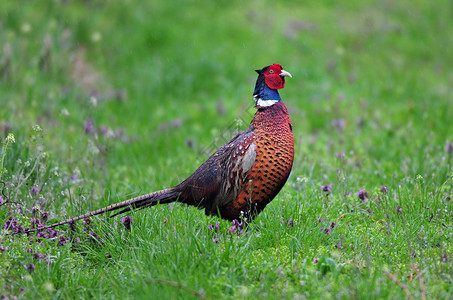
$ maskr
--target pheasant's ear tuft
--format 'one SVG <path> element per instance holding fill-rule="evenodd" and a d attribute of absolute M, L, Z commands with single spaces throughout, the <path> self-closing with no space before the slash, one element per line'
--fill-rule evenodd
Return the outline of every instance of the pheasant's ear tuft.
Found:
<path fill-rule="evenodd" d="M 259 73 L 257 74 L 262 74 L 267 70 L 269 66 L 268 66 L 264 67 L 265 68 L 255 70 L 255 72 Z"/>

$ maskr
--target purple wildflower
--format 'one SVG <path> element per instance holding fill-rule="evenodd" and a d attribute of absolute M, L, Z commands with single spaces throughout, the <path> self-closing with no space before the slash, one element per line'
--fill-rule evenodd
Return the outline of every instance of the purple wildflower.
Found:
<path fill-rule="evenodd" d="M 244 229 L 244 227 L 243 223 L 235 219 L 235 220 L 232 221 L 232 225 L 229 229 L 228 232 L 232 234 L 234 234 L 235 233 L 239 235 L 243 233 Z"/>
<path fill-rule="evenodd" d="M 216 233 L 215 237 L 212 238 L 213 242 L 217 244 L 219 243 L 219 239 L 217 234 Z"/>
<path fill-rule="evenodd" d="M 30 221 L 32 226 L 31 227 L 33 228 L 42 227 L 43 225 L 38 218 L 31 218 Z"/>
<path fill-rule="evenodd" d="M 323 228 L 323 227 L 319 229 L 322 231 L 327 235 L 331 233 L 332 229 L 336 226 L 336 223 L 332 221 L 330 227 Z"/>
<path fill-rule="evenodd" d="M 35 206 L 31 208 L 32 215 L 35 216 L 39 210 L 38 207 Z"/>
<path fill-rule="evenodd" d="M 21 225 L 17 226 L 16 227 L 16 232 L 19 233 L 23 232 L 24 230 L 23 226 Z"/>
<path fill-rule="evenodd" d="M 78 174 L 72 174 L 70 177 L 73 182 L 78 182 L 79 181 L 79 177 Z"/>
<path fill-rule="evenodd" d="M 313 258 L 313 263 L 315 264 L 319 262 L 320 261 L 316 258 Z"/>
<path fill-rule="evenodd" d="M 336 248 L 341 249 L 342 249 L 342 247 L 341 243 L 337 243 L 335 246 Z"/>
<path fill-rule="evenodd" d="M 96 130 L 92 119 L 90 118 L 86 120 L 85 119 L 83 126 L 84 124 L 85 133 L 88 134 L 94 134 Z"/>
<path fill-rule="evenodd" d="M 100 235 L 98 235 L 91 231 L 89 231 L 89 235 L 94 238 L 98 240 L 102 239 L 101 238 Z"/>
<path fill-rule="evenodd" d="M 46 256 L 40 253 L 36 253 L 38 252 L 34 253 L 33 254 L 33 258 L 36 260 L 41 259 L 45 257 L 46 257 Z"/>
<path fill-rule="evenodd" d="M 53 228 L 49 228 L 48 227 L 47 232 L 53 236 L 58 236 L 58 231 L 51 229 Z"/>
<path fill-rule="evenodd" d="M 219 224 L 218 222 L 214 225 L 208 225 L 208 227 L 211 231 L 212 230 L 218 231 L 219 229 Z"/>
<path fill-rule="evenodd" d="M 110 130 L 110 128 L 106 126 L 102 125 L 100 127 L 100 132 L 103 136 L 107 134 Z"/>
<path fill-rule="evenodd" d="M 37 233 L 36 237 L 43 238 L 50 238 L 50 237 L 47 233 L 43 232 L 38 232 L 40 233 Z"/>
<path fill-rule="evenodd" d="M 2 244 L 0 247 L 0 252 L 4 252 L 8 250 L 8 246 L 4 247 Z"/>
<path fill-rule="evenodd" d="M 129 230 L 131 229 L 131 225 L 135 224 L 134 219 L 135 218 L 131 217 L 129 215 L 125 217 L 122 217 L 122 223 L 128 231 Z"/>
<path fill-rule="evenodd" d="M 83 225 L 87 227 L 89 227 L 90 224 L 92 219 L 91 216 L 89 217 L 87 217 L 83 219 Z"/>
<path fill-rule="evenodd" d="M 341 133 L 345 130 L 346 124 L 346 123 L 345 119 L 334 119 L 331 121 L 331 125 L 336 128 L 337 133 Z"/>
<path fill-rule="evenodd" d="M 296 223 L 297 226 L 297 222 L 292 219 L 288 219 L 286 222 L 283 218 L 282 220 L 282 224 L 285 225 L 285 224 L 289 226 L 289 227 L 293 227 Z"/>
<path fill-rule="evenodd" d="M 45 222 L 48 220 L 48 212 L 45 211 L 41 213 L 41 219 L 44 223 Z"/>
<path fill-rule="evenodd" d="M 35 269 L 35 265 L 32 263 L 28 264 L 30 265 L 24 266 L 26 270 L 30 273 L 32 273 Z"/>
<path fill-rule="evenodd" d="M 40 192 L 40 188 L 37 186 L 33 186 L 32 188 L 31 186 L 30 193 L 34 195 L 35 195 L 39 193 Z"/>
<path fill-rule="evenodd" d="M 323 192 L 327 193 L 328 195 L 332 190 L 332 185 L 334 184 L 327 184 L 329 185 L 325 184 L 327 185 L 320 185 L 321 188 Z"/>
<path fill-rule="evenodd" d="M 319 224 L 320 223 L 324 221 L 324 219 L 322 218 L 317 218 L 316 216 L 316 218 Z"/>
<path fill-rule="evenodd" d="M 67 242 L 67 237 L 62 234 L 62 235 L 59 236 L 58 240 L 58 244 L 61 245 L 65 245 Z"/>
<path fill-rule="evenodd" d="M 337 152 L 336 151 L 335 156 L 338 160 L 343 160 L 345 157 L 345 152 Z"/>
<path fill-rule="evenodd" d="M 356 193 L 356 194 L 361 201 L 363 201 L 367 200 L 369 195 L 368 194 L 366 191 L 362 190 L 360 190 L 360 191 Z"/>
<path fill-rule="evenodd" d="M 389 188 L 387 186 L 383 185 L 382 185 L 380 189 L 380 190 L 383 194 L 387 194 L 389 190 Z"/>
<path fill-rule="evenodd" d="M 3 196 L 0 195 L 0 203 L 3 202 Z"/>
<path fill-rule="evenodd" d="M 451 196 L 446 193 L 445 192 L 445 197 L 446 201 L 450 201 L 451 200 Z"/>
<path fill-rule="evenodd" d="M 18 221 L 12 216 L 6 220 L 6 221 L 3 227 L 5 229 L 12 230 L 10 231 L 16 232 L 18 233 L 23 231 L 23 227 L 20 225 L 18 225 Z"/>
<path fill-rule="evenodd" d="M 7 219 L 3 227 L 4 229 L 8 229 L 11 225 L 13 218 L 14 217 L 11 217 Z"/>

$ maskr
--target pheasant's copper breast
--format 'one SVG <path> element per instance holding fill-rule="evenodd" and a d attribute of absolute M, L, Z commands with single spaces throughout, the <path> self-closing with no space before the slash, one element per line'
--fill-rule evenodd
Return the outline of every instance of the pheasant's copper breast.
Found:
<path fill-rule="evenodd" d="M 270 107 L 264 108 L 259 108 L 250 126 L 253 133 L 252 137 L 255 148 L 256 156 L 255 161 L 241 185 L 241 191 L 235 200 L 219 208 L 222 218 L 233 219 L 242 213 L 247 217 L 252 217 L 262 211 L 267 204 L 277 195 L 285 183 L 291 171 L 294 155 L 294 142 L 292 130 L 292 125 L 289 118 L 287 110 L 282 101 Z"/>

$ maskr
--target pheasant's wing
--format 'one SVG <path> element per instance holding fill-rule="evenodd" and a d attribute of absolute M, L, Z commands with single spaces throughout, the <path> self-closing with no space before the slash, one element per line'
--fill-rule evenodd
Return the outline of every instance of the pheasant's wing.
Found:
<path fill-rule="evenodd" d="M 250 126 L 248 129 L 240 133 L 234 137 L 227 143 L 221 147 L 204 162 L 196 171 L 177 187 L 181 192 L 181 197 L 179 201 L 204 208 L 208 214 L 215 214 L 218 208 L 236 199 L 238 195 L 244 188 L 247 178 L 247 174 L 255 162 L 256 156 L 254 127 Z"/>
<path fill-rule="evenodd" d="M 238 135 L 235 139 L 232 139 L 228 144 L 224 145 L 229 148 L 222 159 L 222 166 L 221 170 L 222 174 L 222 181 L 220 187 L 220 192 L 216 197 L 213 202 L 214 207 L 221 207 L 236 199 L 239 194 L 247 185 L 249 171 L 255 163 L 256 159 L 255 134 L 253 130 L 248 130 Z"/>

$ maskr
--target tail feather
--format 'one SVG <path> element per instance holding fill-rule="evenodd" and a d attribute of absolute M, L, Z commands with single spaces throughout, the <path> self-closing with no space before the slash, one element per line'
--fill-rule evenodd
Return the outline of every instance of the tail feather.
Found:
<path fill-rule="evenodd" d="M 63 221 L 53 224 L 37 228 L 31 229 L 25 232 L 40 231 L 66 224 L 70 223 L 93 216 L 116 210 L 122 209 L 121 211 L 111 216 L 112 217 L 129 211 L 132 209 L 141 209 L 161 203 L 169 203 L 178 200 L 179 194 L 174 188 L 169 188 L 129 199 L 85 214 L 76 217 L 72 217 Z"/>
<path fill-rule="evenodd" d="M 161 194 L 156 194 L 151 198 L 145 198 L 134 202 L 128 205 L 128 204 L 118 207 L 111 210 L 116 210 L 122 208 L 122 210 L 110 216 L 111 218 L 129 211 L 133 209 L 140 210 L 158 204 L 165 204 L 173 202 L 177 200 L 179 196 L 179 193 L 174 191 L 169 191 L 172 189 L 163 190 L 154 193 L 160 193 Z M 136 197 L 139 198 L 141 197 Z"/>

